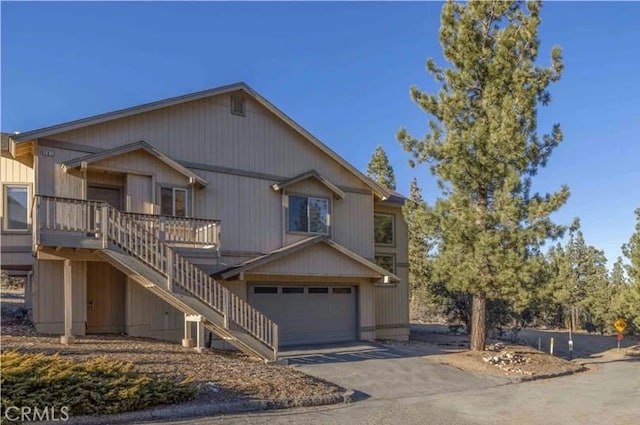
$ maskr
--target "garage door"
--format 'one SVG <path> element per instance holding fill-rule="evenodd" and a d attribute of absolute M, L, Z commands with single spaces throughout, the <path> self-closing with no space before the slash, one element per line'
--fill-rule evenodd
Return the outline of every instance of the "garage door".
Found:
<path fill-rule="evenodd" d="M 249 301 L 253 306 L 273 320 L 278 324 L 280 346 L 284 346 L 352 341 L 357 339 L 356 329 L 357 319 L 356 287 L 344 286 L 284 286 L 255 284 L 249 287 Z"/>

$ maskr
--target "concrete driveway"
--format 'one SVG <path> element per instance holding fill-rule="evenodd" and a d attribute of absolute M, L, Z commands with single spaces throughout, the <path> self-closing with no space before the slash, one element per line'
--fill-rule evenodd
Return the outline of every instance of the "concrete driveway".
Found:
<path fill-rule="evenodd" d="M 592 425 L 638 425 L 640 418 L 640 358 L 599 358 L 591 360 L 592 371 L 559 378 L 505 385 L 443 366 L 431 365 L 417 357 L 417 353 L 371 345 L 327 349 L 324 353 L 297 353 L 290 357 L 306 372 L 366 391 L 371 397 L 357 403 L 174 421 L 170 423 L 185 425 L 223 425 L 227 424 L 250 425 L 342 425 L 346 424 L 371 425 L 421 424 L 440 425 L 488 425 L 505 424 L 534 425 L 543 424 L 564 425 L 569 424 Z"/>
<path fill-rule="evenodd" d="M 356 395 L 362 398 L 386 399 L 421 396 L 433 394 L 452 393 L 465 390 L 486 388 L 508 383 L 506 378 L 480 376 L 451 367 L 430 363 L 421 357 L 438 353 L 442 351 L 434 351 L 434 346 L 415 344 L 408 345 L 396 344 L 390 346 L 371 343 L 356 343 L 341 346 L 313 347 L 300 350 L 294 350 L 282 353 L 282 357 L 287 359 L 290 365 L 305 373 L 357 391 Z"/>

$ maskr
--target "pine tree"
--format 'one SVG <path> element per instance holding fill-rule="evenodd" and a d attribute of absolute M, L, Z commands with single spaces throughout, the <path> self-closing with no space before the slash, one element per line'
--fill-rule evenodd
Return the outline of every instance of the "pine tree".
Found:
<path fill-rule="evenodd" d="M 559 245 L 549 251 L 550 275 L 548 283 L 542 293 L 546 294 L 547 312 L 551 311 L 555 313 L 554 325 L 563 326 L 570 326 L 573 331 L 579 328 L 584 328 L 589 331 L 598 330 L 602 333 L 612 321 L 616 292 L 615 286 L 608 275 L 606 267 L 606 258 L 603 251 L 587 244 L 580 229 L 580 223 L 577 218 L 572 224 L 566 247 Z"/>
<path fill-rule="evenodd" d="M 394 190 L 396 189 L 396 183 L 395 174 L 393 169 L 389 162 L 389 160 L 382 146 L 378 145 L 369 162 L 367 168 L 367 176 L 380 185 L 389 189 Z"/>
<path fill-rule="evenodd" d="M 623 245 L 622 249 L 625 256 L 630 262 L 627 272 L 632 282 L 640 285 L 640 207 L 634 211 L 636 216 L 636 220 L 635 231 L 630 238 L 629 242 Z"/>
<path fill-rule="evenodd" d="M 423 199 L 421 190 L 417 183 L 417 179 L 415 178 L 411 181 L 409 197 L 403 207 L 403 213 L 408 229 L 408 235 L 409 279 L 411 299 L 412 303 L 416 306 L 421 304 L 428 303 L 430 276 L 430 252 L 432 248 L 432 244 L 428 229 L 425 226 L 426 222 L 424 218 L 428 207 Z"/>
<path fill-rule="evenodd" d="M 563 67 L 560 47 L 554 47 L 551 53 L 552 65 L 547 69 L 536 64 L 539 47 L 538 32 L 541 5 L 539 1 L 524 4 L 512 1 L 477 1 L 461 4 L 450 2 L 444 4 L 441 16 L 440 39 L 445 59 L 452 65 L 446 69 L 439 68 L 430 58 L 426 68 L 440 85 L 439 93 L 429 94 L 413 86 L 410 91 L 412 99 L 431 116 L 428 134 L 421 140 L 414 138 L 403 128 L 396 137 L 413 156 L 412 164 L 428 162 L 443 194 L 426 218 L 437 232 L 437 255 L 434 262 L 434 277 L 452 290 L 462 291 L 473 296 L 472 309 L 471 350 L 485 350 L 487 299 L 521 301 L 536 281 L 542 262 L 539 247 L 546 239 L 560 237 L 562 228 L 551 223 L 549 215 L 560 208 L 569 196 L 568 188 L 543 196 L 531 192 L 531 177 L 546 164 L 553 150 L 563 139 L 559 124 L 554 125 L 551 134 L 537 136 L 537 107 L 551 102 L 548 85 L 559 80 Z"/>
<path fill-rule="evenodd" d="M 630 238 L 629 242 L 623 246 L 623 253 L 630 263 L 627 267 L 627 273 L 629 277 L 630 283 L 621 296 L 621 302 L 623 306 L 623 312 L 631 331 L 640 331 L 640 208 L 635 210 L 636 220 L 635 231 Z"/>

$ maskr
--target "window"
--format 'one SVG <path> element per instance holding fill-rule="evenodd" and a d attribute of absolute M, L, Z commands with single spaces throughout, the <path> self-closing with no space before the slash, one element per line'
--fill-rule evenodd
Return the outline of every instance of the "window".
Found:
<path fill-rule="evenodd" d="M 308 233 L 323 234 L 327 235 L 329 232 L 329 199 L 299 196 L 289 196 L 288 225 L 288 230 L 292 232 L 303 232 Z"/>
<path fill-rule="evenodd" d="M 351 288 L 333 288 L 332 290 L 333 294 L 351 294 Z"/>
<path fill-rule="evenodd" d="M 283 287 L 282 289 L 282 293 L 285 294 L 303 294 L 304 292 L 304 288 L 302 287 Z"/>
<path fill-rule="evenodd" d="M 388 245 L 393 246 L 395 242 L 394 237 L 394 216 L 389 214 L 374 214 L 374 235 L 375 243 L 379 245 Z"/>
<path fill-rule="evenodd" d="M 165 215 L 183 217 L 187 217 L 187 208 L 188 202 L 187 189 L 182 188 L 161 187 L 161 215 Z"/>
<path fill-rule="evenodd" d="M 329 292 L 329 288 L 327 287 L 312 287 L 308 289 L 308 293 L 311 294 L 328 294 Z"/>
<path fill-rule="evenodd" d="M 5 230 L 12 231 L 29 231 L 29 225 L 28 221 L 29 213 L 29 187 L 26 185 L 6 185 L 4 188 L 4 203 L 5 209 L 4 214 L 5 218 L 4 225 Z"/>
<path fill-rule="evenodd" d="M 375 261 L 377 265 L 383 268 L 391 273 L 395 273 L 395 256 L 393 255 L 389 255 L 379 254 L 375 256 Z"/>
<path fill-rule="evenodd" d="M 254 293 L 257 294 L 277 294 L 278 292 L 278 288 L 274 286 L 268 286 L 264 287 L 258 286 L 259 287 L 254 287 Z"/>
<path fill-rule="evenodd" d="M 231 113 L 235 115 L 244 116 L 246 116 L 246 105 L 245 100 L 243 97 L 239 96 L 233 96 L 232 94 L 231 99 Z"/>

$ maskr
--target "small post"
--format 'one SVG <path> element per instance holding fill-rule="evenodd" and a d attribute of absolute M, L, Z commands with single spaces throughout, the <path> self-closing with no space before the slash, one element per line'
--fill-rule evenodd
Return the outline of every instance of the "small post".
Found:
<path fill-rule="evenodd" d="M 229 290 L 223 290 L 223 309 L 224 323 L 224 327 L 225 329 L 229 329 L 229 317 L 230 303 Z"/>
<path fill-rule="evenodd" d="M 538 350 L 541 351 L 541 337 L 538 337 Z"/>
<path fill-rule="evenodd" d="M 573 350 L 573 341 L 571 338 L 568 343 L 569 347 L 569 360 L 572 360 Z"/>
<path fill-rule="evenodd" d="M 192 326 L 191 321 L 188 320 L 188 316 L 189 315 L 185 314 L 184 323 L 184 337 L 182 340 L 182 346 L 188 348 L 193 347 L 193 341 L 191 333 L 192 333 Z"/>
<path fill-rule="evenodd" d="M 169 291 L 173 291 L 173 251 L 169 249 L 167 249 L 167 288 Z"/>
<path fill-rule="evenodd" d="M 105 202 L 100 209 L 101 211 L 100 217 L 101 221 L 101 231 L 102 243 L 104 249 L 108 248 L 108 220 L 109 206 Z"/>
<path fill-rule="evenodd" d="M 569 339 L 568 343 L 569 347 L 569 360 L 572 360 L 573 349 L 572 330 L 572 325 L 569 329 Z"/>
<path fill-rule="evenodd" d="M 165 222 L 166 220 L 164 216 L 160 216 L 159 220 L 159 224 L 158 239 L 163 242 L 165 241 Z"/>
<path fill-rule="evenodd" d="M 554 347 L 554 337 L 551 337 L 550 340 L 550 355 L 553 355 Z"/>
<path fill-rule="evenodd" d="M 279 338 L 279 336 L 278 325 L 274 323 L 272 324 L 273 334 L 273 347 L 274 359 L 272 360 L 276 361 L 278 360 Z"/>
<path fill-rule="evenodd" d="M 204 324 L 201 318 L 196 322 L 197 328 L 197 344 L 195 348 L 195 352 L 202 353 L 204 350 Z"/>
<path fill-rule="evenodd" d="M 64 334 L 61 338 L 61 344 L 68 345 L 73 343 L 75 339 L 73 335 L 72 327 L 73 323 L 72 283 L 72 267 L 71 260 L 66 259 L 64 262 L 63 275 L 64 273 Z"/>

